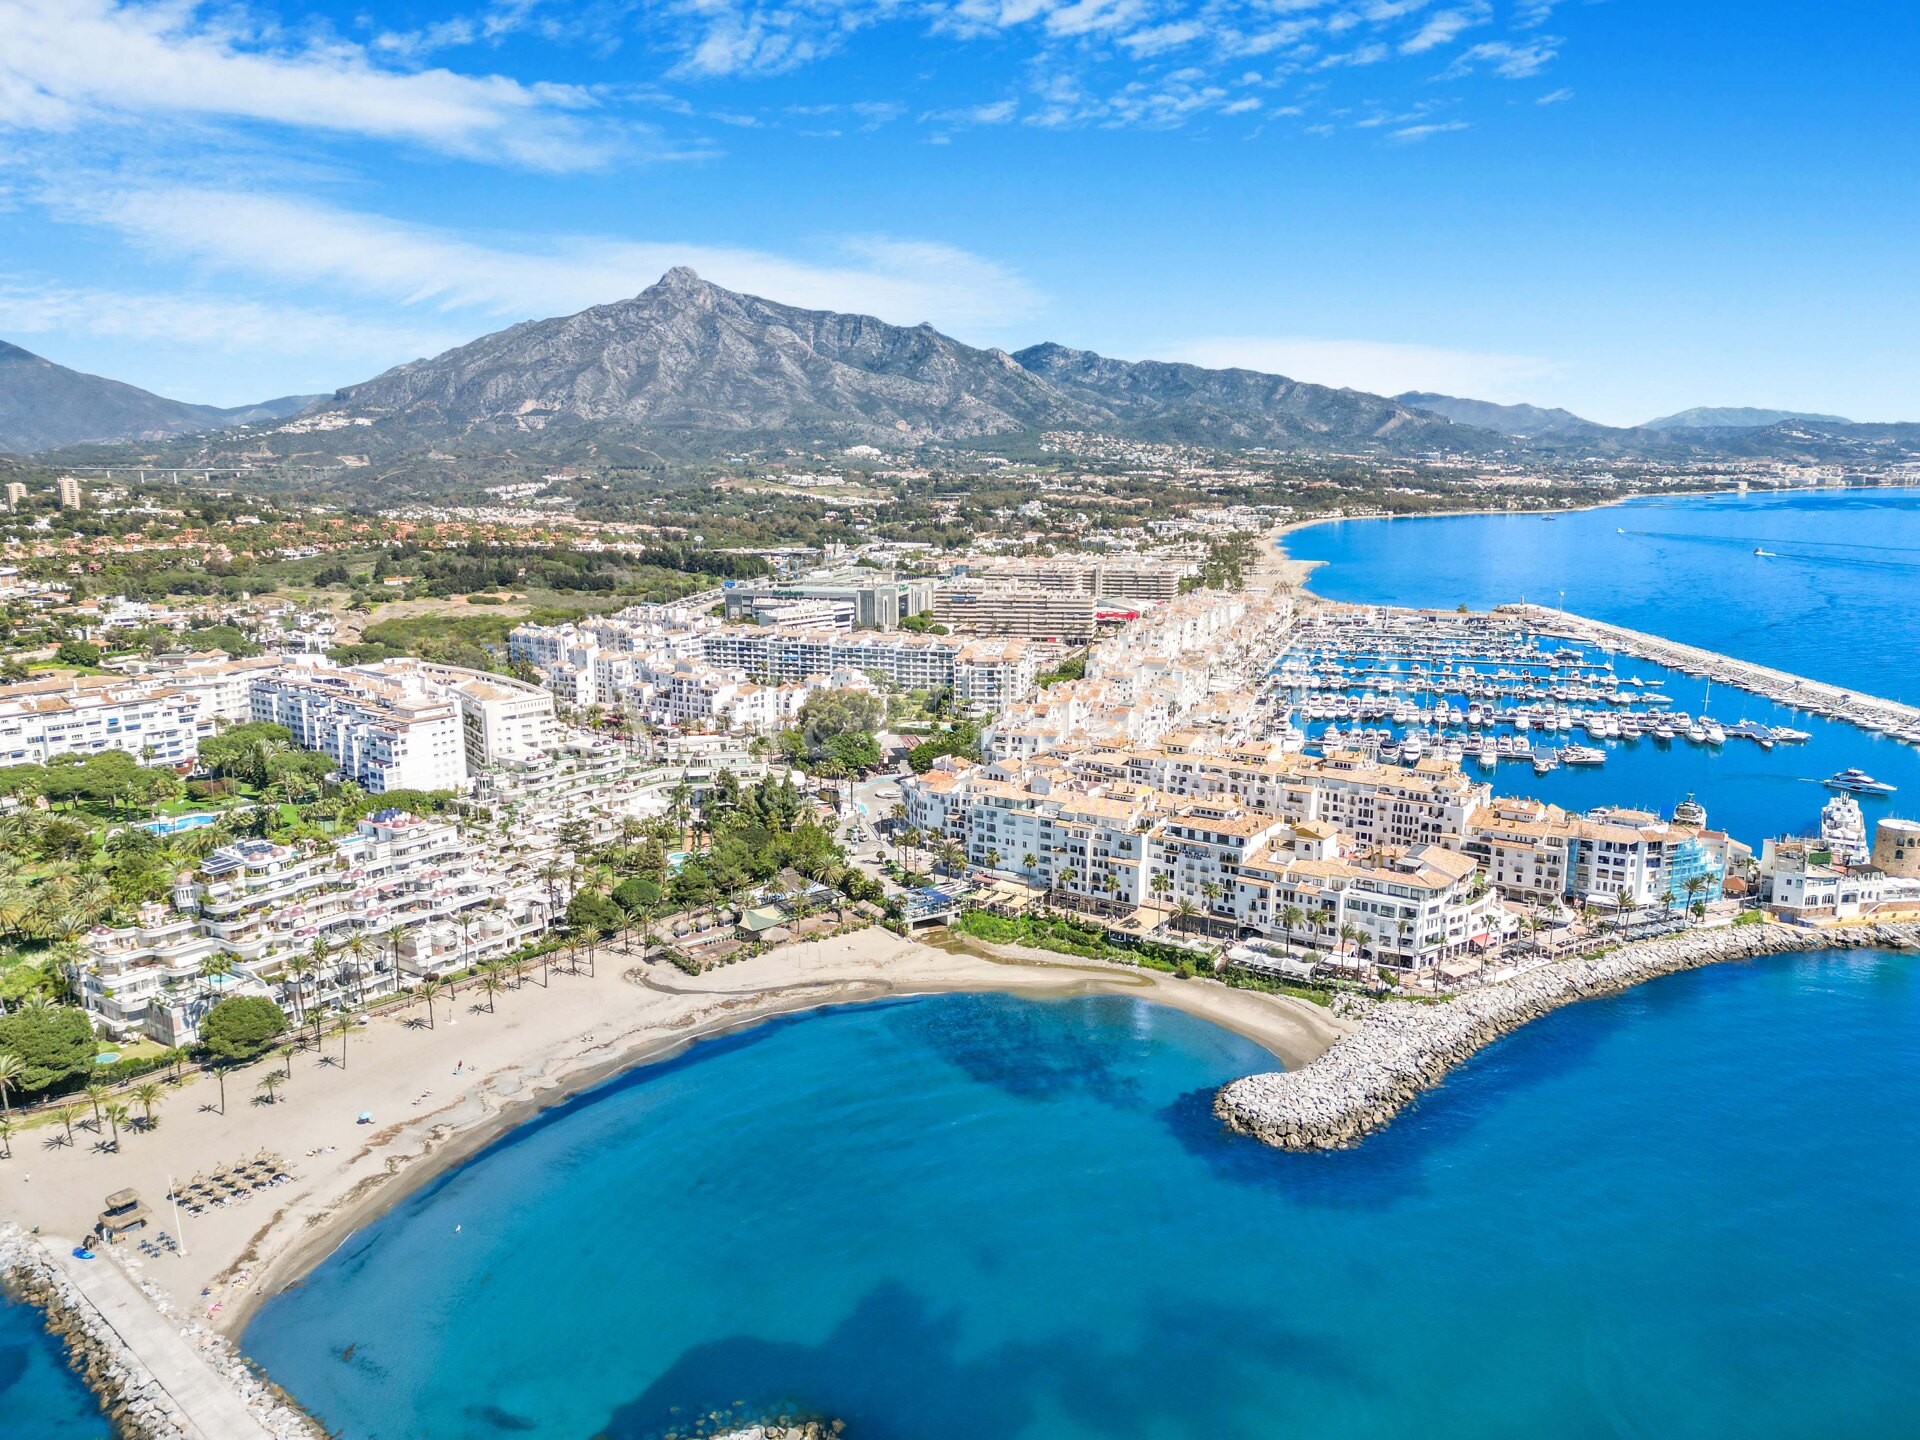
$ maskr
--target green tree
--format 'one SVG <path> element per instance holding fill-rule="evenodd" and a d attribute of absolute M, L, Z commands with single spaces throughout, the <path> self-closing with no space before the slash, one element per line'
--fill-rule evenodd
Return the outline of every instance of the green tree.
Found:
<path fill-rule="evenodd" d="M 277 1103 L 277 1092 L 286 1082 L 286 1077 L 280 1070 L 270 1070 L 261 1076 L 256 1087 L 268 1104 Z"/>
<path fill-rule="evenodd" d="M 279 1005 L 264 996 L 236 996 L 219 1001 L 208 1010 L 199 1027 L 201 1043 L 218 1063 L 238 1063 L 254 1059 L 267 1051 L 288 1029 L 288 1017 Z"/>
<path fill-rule="evenodd" d="M 0 1019 L 0 1049 L 17 1058 L 21 1067 L 16 1087 L 25 1093 L 39 1093 L 68 1085 L 91 1071 L 98 1046 L 86 1013 L 77 1007 L 30 1001 Z"/>

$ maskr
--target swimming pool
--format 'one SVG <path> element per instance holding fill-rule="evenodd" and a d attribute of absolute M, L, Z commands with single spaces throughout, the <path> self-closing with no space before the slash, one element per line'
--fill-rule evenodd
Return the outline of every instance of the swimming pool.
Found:
<path fill-rule="evenodd" d="M 169 835 L 203 827 L 215 823 L 218 817 L 212 813 L 198 812 L 192 814 L 162 818 L 142 823 L 139 827 L 157 835 Z"/>

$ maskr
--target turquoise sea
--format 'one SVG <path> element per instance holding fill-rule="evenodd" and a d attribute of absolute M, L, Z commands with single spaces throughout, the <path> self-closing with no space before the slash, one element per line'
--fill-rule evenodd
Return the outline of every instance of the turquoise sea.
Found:
<path fill-rule="evenodd" d="M 45 1330 L 38 1310 L 0 1295 L 0 1436 L 25 1440 L 109 1440 L 111 1429 L 88 1390 L 66 1365 L 63 1344 Z"/>
<path fill-rule="evenodd" d="M 627 1440 L 683 1434 L 698 1413 L 799 1409 L 846 1418 L 853 1440 L 1262 1440 L 1277 1435 L 1436 1440 L 1536 1437 L 1907 1437 L 1920 1421 L 1920 1256 L 1912 1242 L 1912 1198 L 1920 1184 L 1920 979 L 1910 958 L 1854 953 L 1707 969 L 1558 1013 L 1495 1045 L 1387 1131 L 1350 1153 L 1297 1157 L 1223 1134 L 1208 1107 L 1217 1084 L 1269 1062 L 1255 1047 L 1194 1018 L 1131 1000 L 946 996 L 822 1012 L 698 1047 L 683 1059 L 609 1083 L 525 1126 L 351 1238 L 302 1285 L 270 1302 L 244 1335 L 248 1351 L 348 1440 L 509 1436 Z"/>
<path fill-rule="evenodd" d="M 1336 600 L 1482 609 L 1523 598 L 1886 697 L 1920 703 L 1920 492 L 1891 487 L 1641 499 L 1596 510 L 1552 516 L 1513 515 L 1346 521 L 1314 526 L 1287 537 L 1286 550 L 1296 558 L 1323 562 L 1309 583 L 1314 592 Z"/>

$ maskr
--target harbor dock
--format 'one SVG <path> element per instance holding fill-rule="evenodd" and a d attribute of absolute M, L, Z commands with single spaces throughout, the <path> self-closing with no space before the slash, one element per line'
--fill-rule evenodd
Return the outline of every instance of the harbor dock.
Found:
<path fill-rule="evenodd" d="M 1920 707 L 1855 691 L 1557 609 L 1531 604 L 1497 606 L 1494 613 L 1554 638 L 1621 651 L 1681 672 L 1754 692 L 1785 707 L 1846 722 L 1860 728 L 1920 745 Z"/>

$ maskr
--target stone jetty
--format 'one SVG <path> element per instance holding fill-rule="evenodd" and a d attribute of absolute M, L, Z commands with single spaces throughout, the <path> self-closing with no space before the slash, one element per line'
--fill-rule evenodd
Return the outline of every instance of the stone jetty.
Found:
<path fill-rule="evenodd" d="M 1228 1127 L 1285 1150 L 1318 1150 L 1348 1147 L 1390 1123 L 1402 1108 L 1490 1042 L 1563 1005 L 1618 993 L 1650 978 L 1720 962 L 1795 951 L 1869 947 L 1902 948 L 1920 946 L 1920 924 L 1881 925 L 1822 930 L 1771 923 L 1696 930 L 1625 945 L 1594 956 L 1553 962 L 1438 1003 L 1342 998 L 1337 1004 L 1360 1022 L 1353 1032 L 1299 1071 L 1251 1075 L 1226 1085 L 1216 1096 L 1214 1112 Z"/>
<path fill-rule="evenodd" d="M 1905 737 L 1920 730 L 1920 707 L 1862 693 L 1707 650 L 1545 606 L 1515 604 L 1496 607 L 1496 614 L 1511 616 L 1540 633 L 1586 645 L 1621 651 L 1679 671 L 1750 691 L 1788 708 L 1843 721 L 1874 732 Z"/>
<path fill-rule="evenodd" d="M 104 1256 L 88 1261 L 71 1259 L 14 1225 L 0 1226 L 0 1276 L 11 1293 L 41 1309 L 51 1331 L 65 1342 L 70 1363 L 99 1398 L 117 1434 L 135 1440 L 325 1440 L 326 1431 L 242 1357 L 223 1336 L 198 1323 L 181 1319 L 161 1292 Z"/>

